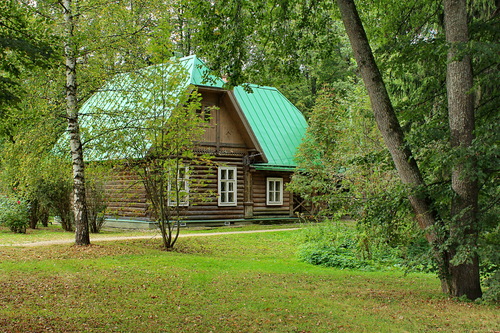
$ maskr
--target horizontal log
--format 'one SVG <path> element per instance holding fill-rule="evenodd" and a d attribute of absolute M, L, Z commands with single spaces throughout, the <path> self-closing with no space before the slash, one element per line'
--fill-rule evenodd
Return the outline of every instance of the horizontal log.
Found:
<path fill-rule="evenodd" d="M 289 216 L 289 211 L 277 212 L 259 211 L 254 211 L 254 218 L 260 216 Z"/>

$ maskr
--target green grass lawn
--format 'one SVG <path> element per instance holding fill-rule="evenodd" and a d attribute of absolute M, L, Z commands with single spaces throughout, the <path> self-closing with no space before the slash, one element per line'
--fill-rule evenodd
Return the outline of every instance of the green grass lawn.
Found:
<path fill-rule="evenodd" d="M 180 239 L 177 253 L 160 251 L 160 241 L 155 239 L 95 243 L 89 247 L 58 245 L 39 247 L 0 247 L 0 332 L 297 332 L 498 332 L 500 328 L 500 307 L 461 302 L 448 298 L 439 292 L 439 282 L 433 275 L 392 272 L 379 273 L 343 270 L 313 266 L 296 261 L 297 231 L 276 232 L 269 233 L 228 235 Z"/>

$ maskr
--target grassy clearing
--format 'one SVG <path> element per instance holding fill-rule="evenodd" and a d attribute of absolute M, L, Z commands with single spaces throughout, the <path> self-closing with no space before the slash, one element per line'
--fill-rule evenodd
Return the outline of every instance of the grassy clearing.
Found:
<path fill-rule="evenodd" d="M 41 332 L 46 331 L 69 332 L 332 332 L 340 331 L 353 332 L 497 332 L 500 328 L 499 307 L 457 302 L 440 294 L 437 278 L 425 274 L 379 273 L 342 270 L 313 266 L 297 261 L 295 255 L 297 231 L 257 234 L 226 235 L 181 239 L 178 252 L 164 252 L 159 249 L 160 240 L 142 240 L 95 243 L 89 247 L 82 248 L 65 245 L 56 245 L 48 247 L 0 247 L 0 332 Z"/>

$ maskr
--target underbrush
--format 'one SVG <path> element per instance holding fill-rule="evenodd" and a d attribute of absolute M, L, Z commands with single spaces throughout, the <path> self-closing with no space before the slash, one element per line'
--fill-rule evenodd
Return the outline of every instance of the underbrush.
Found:
<path fill-rule="evenodd" d="M 311 224 L 302 229 L 300 238 L 299 259 L 311 264 L 344 269 L 358 269 L 367 271 L 401 269 L 422 272 L 434 272 L 434 265 L 428 255 L 429 250 L 424 238 L 415 238 L 404 245 L 392 246 L 384 240 L 358 226 L 338 221 L 326 221 L 319 224 Z"/>
<path fill-rule="evenodd" d="M 11 232 L 18 233 L 26 233 L 26 229 L 28 225 L 29 217 L 29 208 L 28 204 L 25 200 L 6 196 L 0 196 L 0 225 L 4 225 L 9 228 Z"/>
<path fill-rule="evenodd" d="M 403 242 L 390 245 L 384 237 L 378 236 L 376 230 L 364 230 L 364 226 L 340 221 L 327 221 L 316 224 L 310 224 L 301 229 L 299 240 L 300 244 L 298 254 L 300 260 L 315 265 L 345 269 L 355 269 L 363 271 L 382 271 L 399 270 L 410 272 L 437 273 L 437 267 L 431 255 L 429 246 L 424 237 L 413 235 Z M 486 235 L 490 238 L 483 237 L 481 251 L 481 275 L 483 291 L 483 296 L 480 302 L 498 304 L 500 300 L 500 278 L 498 243 L 499 245 L 500 232 L 496 230 Z"/>

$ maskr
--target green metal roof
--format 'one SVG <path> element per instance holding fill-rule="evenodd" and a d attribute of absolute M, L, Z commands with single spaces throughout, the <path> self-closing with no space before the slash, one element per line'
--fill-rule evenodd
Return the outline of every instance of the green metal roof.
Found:
<path fill-rule="evenodd" d="M 127 158 L 144 158 L 151 145 L 149 140 L 139 131 L 130 131 L 129 129 L 143 127 L 149 116 L 156 112 L 155 108 L 164 108 L 152 100 L 160 98 L 157 87 L 164 85 L 163 97 L 171 96 L 174 102 L 181 91 L 191 85 L 216 87 L 220 88 L 225 84 L 222 80 L 209 74 L 209 70 L 200 59 L 195 56 L 190 56 L 179 59 L 172 59 L 171 64 L 165 64 L 150 66 L 134 72 L 119 74 L 109 81 L 86 101 L 80 109 L 81 118 L 81 133 L 83 141 L 86 145 L 85 159 L 89 161 L 102 160 L 111 160 Z M 138 114 L 139 110 L 144 110 L 144 114 Z M 133 112 L 125 112 L 128 110 L 136 110 Z M 86 142 L 89 137 L 93 139 Z M 162 97 L 162 101 L 168 99 Z M 176 80 L 171 80 L 172 76 Z M 174 107 L 173 103 L 170 108 Z"/>
<path fill-rule="evenodd" d="M 249 84 L 245 87 L 234 87 L 234 94 L 258 141 L 261 146 L 268 161 L 267 163 L 257 163 L 253 165 L 256 169 L 264 170 L 287 171 L 292 170 L 297 166 L 293 159 L 306 131 L 307 123 L 302 113 L 280 92 L 276 88 Z M 225 85 L 221 79 L 210 76 L 209 80 L 205 79 L 209 70 L 200 59 L 195 55 L 181 59 L 190 74 L 190 83 L 195 85 L 217 87 L 221 88 Z"/>
<path fill-rule="evenodd" d="M 172 95 L 178 94 L 180 90 L 192 85 L 210 87 L 223 88 L 224 82 L 219 78 L 209 75 L 210 71 L 200 59 L 194 55 L 178 59 L 185 73 L 180 73 L 172 64 L 151 66 L 134 73 L 120 74 L 111 80 L 85 102 L 80 111 L 82 115 L 82 137 L 93 137 L 92 132 L 102 133 L 106 132 L 106 141 L 114 142 L 113 138 L 126 142 L 133 140 L 135 144 L 140 143 L 149 144 L 147 139 L 139 137 L 132 138 L 126 127 L 140 127 L 147 115 L 142 119 L 126 119 L 126 112 L 119 112 L 128 108 L 139 108 L 137 100 L 147 100 L 152 89 L 148 89 L 149 83 L 141 79 L 140 74 L 157 71 L 165 75 L 177 75 L 181 76 L 177 82 L 177 87 L 171 87 L 167 94 Z M 301 112 L 275 88 L 253 85 L 249 85 L 250 93 L 247 88 L 239 87 L 234 87 L 234 95 L 240 107 L 259 143 L 268 162 L 264 163 L 257 163 L 253 165 L 256 169 L 280 171 L 291 170 L 295 169 L 294 155 L 305 133 L 307 124 Z M 86 160 L 102 160 L 129 157 L 144 157 L 127 150 L 122 146 L 121 151 L 113 151 L 113 147 L 91 150 L 86 150 Z"/>
<path fill-rule="evenodd" d="M 194 85 L 201 86 L 205 86 L 222 88 L 224 86 L 224 82 L 222 79 L 209 74 L 209 70 L 205 64 L 195 55 L 184 57 L 179 59 L 180 63 L 185 67 L 189 74 L 189 83 Z"/>
<path fill-rule="evenodd" d="M 248 85 L 252 92 L 248 92 L 242 87 L 234 87 L 234 93 L 238 102 L 258 140 L 267 158 L 268 163 L 258 163 L 254 164 L 255 169 L 268 170 L 289 170 L 295 167 L 294 157 L 305 133 L 307 126 L 306 120 L 300 111 L 283 95 L 276 88 L 253 85 Z"/>

